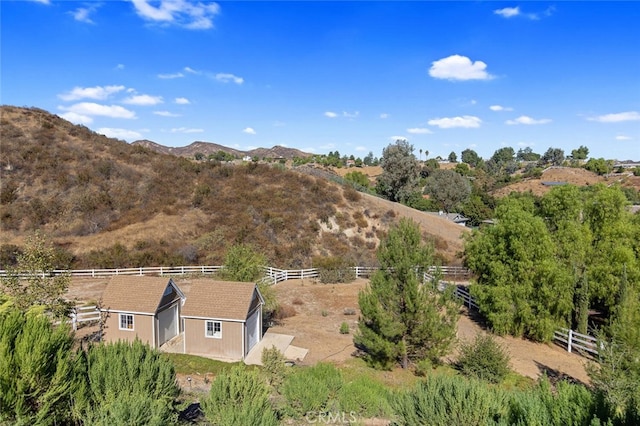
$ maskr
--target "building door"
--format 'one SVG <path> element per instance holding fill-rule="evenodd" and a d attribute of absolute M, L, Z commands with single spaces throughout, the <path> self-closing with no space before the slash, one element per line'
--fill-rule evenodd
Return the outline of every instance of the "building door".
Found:
<path fill-rule="evenodd" d="M 158 346 L 160 346 L 178 334 L 178 305 L 174 305 L 164 310 L 157 313 L 158 318 L 159 336 L 159 342 Z"/>
<path fill-rule="evenodd" d="M 247 345 L 246 352 L 247 354 L 260 339 L 260 311 L 258 308 L 247 320 Z"/>

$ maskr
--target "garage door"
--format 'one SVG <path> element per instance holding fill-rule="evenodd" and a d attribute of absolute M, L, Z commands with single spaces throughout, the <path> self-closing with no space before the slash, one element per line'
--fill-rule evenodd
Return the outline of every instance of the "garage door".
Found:
<path fill-rule="evenodd" d="M 246 352 L 248 353 L 259 340 L 260 336 L 259 311 L 260 310 L 256 310 L 247 320 L 247 345 Z"/>
<path fill-rule="evenodd" d="M 158 313 L 159 339 L 159 346 L 163 344 L 178 334 L 178 323 L 177 304 L 171 307 Z"/>

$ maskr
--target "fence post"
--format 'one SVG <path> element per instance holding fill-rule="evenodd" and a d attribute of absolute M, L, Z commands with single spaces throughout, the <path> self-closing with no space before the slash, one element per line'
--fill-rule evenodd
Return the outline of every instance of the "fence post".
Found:
<path fill-rule="evenodd" d="M 572 351 L 572 346 L 573 330 L 569 329 L 568 334 L 568 352 L 571 353 Z"/>

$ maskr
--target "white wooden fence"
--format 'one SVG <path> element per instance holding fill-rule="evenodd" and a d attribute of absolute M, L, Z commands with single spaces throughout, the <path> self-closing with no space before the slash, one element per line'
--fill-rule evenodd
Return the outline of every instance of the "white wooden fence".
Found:
<path fill-rule="evenodd" d="M 148 267 L 104 269 L 60 270 L 49 271 L 47 275 L 69 275 L 75 277 L 105 277 L 121 275 L 139 276 L 150 275 L 168 276 L 185 275 L 213 275 L 221 272 L 224 266 L 177 266 L 175 267 Z M 568 353 L 578 349 L 580 354 L 588 354 L 592 356 L 598 356 L 598 343 L 595 337 L 581 334 L 569 329 L 562 328 L 554 332 L 554 341 L 566 346 Z M 293 279 L 310 279 L 319 277 L 319 269 L 315 268 L 291 270 L 285 270 L 266 266 L 264 282 L 271 284 Z M 448 286 L 456 285 L 454 293 L 468 309 L 481 309 L 466 287 L 445 281 L 440 281 L 438 287 L 441 291 Z M 443 275 L 468 277 L 472 274 L 469 269 L 458 266 L 430 266 L 423 276 L 424 281 L 434 279 L 431 274 L 439 270 Z M 71 320 L 75 330 L 78 323 L 99 320 L 99 312 L 96 307 L 82 307 L 75 310 L 72 314 Z M 373 267 L 361 267 L 357 266 L 352 268 L 355 273 L 356 277 L 369 277 L 379 268 Z M 7 271 L 0 269 L 0 276 L 7 276 Z"/>
<path fill-rule="evenodd" d="M 96 322 L 102 320 L 100 311 L 97 306 L 76 306 L 72 311 L 70 315 L 71 324 L 74 331 L 78 330 L 78 324 L 89 322 Z"/>

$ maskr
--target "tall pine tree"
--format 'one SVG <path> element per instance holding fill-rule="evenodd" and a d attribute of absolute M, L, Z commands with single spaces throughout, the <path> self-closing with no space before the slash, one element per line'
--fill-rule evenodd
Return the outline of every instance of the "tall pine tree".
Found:
<path fill-rule="evenodd" d="M 432 283 L 422 283 L 422 272 L 433 263 L 433 247 L 423 243 L 417 223 L 403 218 L 398 225 L 390 229 L 386 239 L 381 243 L 378 253 L 380 268 L 372 277 L 369 286 L 359 294 L 359 304 L 361 311 L 359 329 L 354 338 L 355 344 L 366 352 L 366 359 L 374 368 L 389 369 L 399 361 L 403 368 L 407 368 L 410 361 L 416 361 L 428 358 L 434 361 L 446 353 L 455 337 L 457 319 L 458 315 L 456 305 L 449 296 L 438 291 Z"/>

